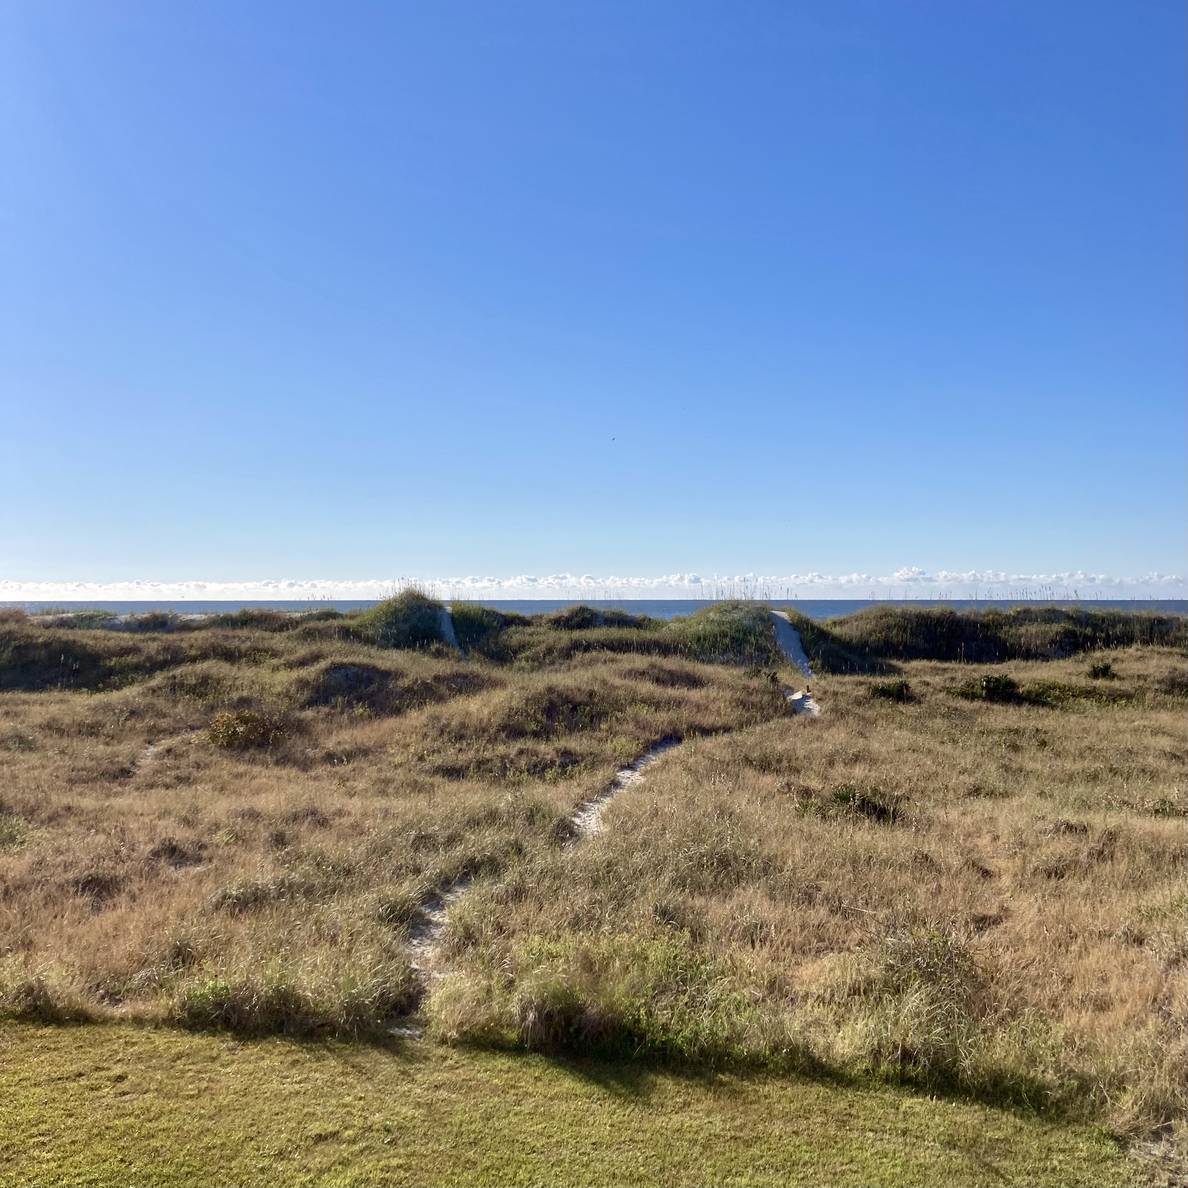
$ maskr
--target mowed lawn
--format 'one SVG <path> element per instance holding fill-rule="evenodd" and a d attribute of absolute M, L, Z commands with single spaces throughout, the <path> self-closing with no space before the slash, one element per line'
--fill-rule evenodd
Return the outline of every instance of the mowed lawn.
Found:
<path fill-rule="evenodd" d="M 24 1186 L 305 1185 L 657 1184 L 836 1185 L 1125 1185 L 1133 1172 L 1120 1148 L 1100 1129 L 894 1090 L 768 1077 L 695 1076 L 616 1065 L 455 1050 L 413 1041 L 387 1048 L 339 1043 L 300 1044 L 280 1039 L 249 1042 L 122 1023 L 55 1028 L 10 1022 L 0 1026 L 0 1179 L 7 1188 Z"/>

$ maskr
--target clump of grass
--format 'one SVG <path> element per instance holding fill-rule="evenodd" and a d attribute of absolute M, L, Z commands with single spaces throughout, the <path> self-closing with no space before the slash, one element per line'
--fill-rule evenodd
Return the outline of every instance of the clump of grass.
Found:
<path fill-rule="evenodd" d="M 547 625 L 555 629 L 570 631 L 602 627 L 617 627 L 643 629 L 656 626 L 657 622 L 647 616 L 637 615 L 614 609 L 597 609 L 584 605 L 578 605 L 545 615 L 544 620 Z"/>
<path fill-rule="evenodd" d="M 900 703 L 907 703 L 917 700 L 908 680 L 904 678 L 897 678 L 891 680 L 872 683 L 869 691 L 871 697 Z"/>
<path fill-rule="evenodd" d="M 157 611 L 149 611 L 136 615 L 130 615 L 123 620 L 123 629 L 130 631 L 154 633 L 165 632 L 175 630 L 180 624 L 180 619 L 178 615 L 171 612 Z"/>
<path fill-rule="evenodd" d="M 970 700 L 990 702 L 1000 704 L 1015 704 L 1023 701 L 1022 692 L 1018 683 L 1014 678 L 1003 674 L 985 674 L 962 683 L 954 691 L 957 696 Z"/>
<path fill-rule="evenodd" d="M 510 653 L 503 639 L 503 634 L 509 627 L 526 625 L 530 622 L 525 616 L 501 612 L 491 608 L 472 603 L 456 602 L 451 608 L 454 625 L 459 644 L 464 652 L 483 656 L 488 659 L 502 661 L 510 658 Z"/>
<path fill-rule="evenodd" d="M 642 937 L 624 935 L 527 942 L 512 955 L 513 979 L 491 976 L 453 980 L 432 997 L 429 1006 L 432 1029 L 440 1038 L 556 1052 L 595 1053 L 607 1057 L 644 1056 L 713 1065 L 748 1063 L 757 1057 L 764 1031 L 761 1008 L 731 985 L 724 969 L 680 932 L 669 931 L 660 936 Z"/>
<path fill-rule="evenodd" d="M 1100 660 L 1090 663 L 1088 670 L 1088 675 L 1091 679 L 1102 680 L 1116 679 L 1116 674 L 1112 662 L 1108 660 Z"/>
<path fill-rule="evenodd" d="M 94 1010 L 64 971 L 52 965 L 32 966 L 24 957 L 14 954 L 0 961 L 0 1017 L 43 1023 L 60 1023 L 81 1022 L 94 1017 Z"/>
<path fill-rule="evenodd" d="M 865 790 L 849 784 L 835 787 L 830 795 L 832 804 L 847 813 L 863 817 L 880 824 L 892 825 L 900 821 L 904 813 L 904 796 L 872 790 Z"/>
<path fill-rule="evenodd" d="M 285 719 L 279 715 L 253 710 L 228 710 L 217 713 L 207 727 L 207 736 L 210 742 L 223 749 L 240 750 L 271 747 L 284 739 L 289 731 L 289 726 Z"/>
<path fill-rule="evenodd" d="M 56 615 L 44 617 L 42 621 L 47 626 L 55 628 L 89 630 L 112 628 L 118 626 L 117 616 L 112 612 L 95 609 L 84 609 Z"/>
<path fill-rule="evenodd" d="M 358 970 L 345 971 L 329 981 L 281 967 L 241 975 L 201 974 L 181 982 L 170 1009 L 171 1020 L 192 1030 L 220 1030 L 249 1035 L 278 1034 L 299 1036 L 322 1035 L 353 1037 L 375 1032 L 415 1007 L 421 988 L 406 961 L 380 962 Z"/>
<path fill-rule="evenodd" d="M 774 629 L 768 608 L 740 602 L 725 602 L 700 610 L 686 619 L 674 620 L 668 629 L 679 640 L 683 653 L 700 661 L 736 663 L 755 666 L 779 664 L 782 658 L 776 647 Z"/>
<path fill-rule="evenodd" d="M 419 648 L 443 641 L 442 624 L 443 604 L 414 588 L 410 588 L 347 621 L 349 631 L 356 639 L 384 648 Z"/>

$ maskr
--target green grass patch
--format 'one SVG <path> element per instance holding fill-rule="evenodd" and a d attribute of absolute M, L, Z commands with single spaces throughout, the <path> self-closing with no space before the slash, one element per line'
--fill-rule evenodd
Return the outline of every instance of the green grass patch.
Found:
<path fill-rule="evenodd" d="M 1133 1182 L 1131 1168 L 1118 1146 L 1096 1127 L 1055 1125 L 1029 1116 L 883 1088 L 852 1087 L 808 1080 L 731 1076 L 685 1076 L 646 1067 L 441 1049 L 418 1043 L 382 1047 L 273 1040 L 249 1042 L 116 1025 L 66 1028 L 7 1025 L 0 1028 L 5 1091 L 0 1097 L 0 1159 L 6 1187 L 175 1188 L 204 1185 L 494 1185 L 499 1184 L 868 1186 L 873 1184 L 970 1186 L 993 1184 L 1114 1188 Z"/>

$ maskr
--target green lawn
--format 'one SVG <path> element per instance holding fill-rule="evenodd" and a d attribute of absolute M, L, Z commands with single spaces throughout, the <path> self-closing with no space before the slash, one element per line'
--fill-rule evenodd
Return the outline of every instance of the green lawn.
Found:
<path fill-rule="evenodd" d="M 1062 1125 L 962 1102 L 939 1101 L 888 1089 L 849 1088 L 803 1080 L 679 1075 L 589 1062 L 555 1063 L 543 1058 L 455 1051 L 416 1042 L 386 1049 L 336 1043 L 301 1045 L 277 1039 L 255 1042 L 122 1025 L 55 1027 L 5 1024 L 0 1027 L 0 1174 L 4 1187 L 66 1185 L 121 1186 L 553 1184 L 560 1185 L 1084 1185 L 1099 1188 L 1130 1183 L 1127 1161 L 1107 1135 L 1091 1127 Z"/>

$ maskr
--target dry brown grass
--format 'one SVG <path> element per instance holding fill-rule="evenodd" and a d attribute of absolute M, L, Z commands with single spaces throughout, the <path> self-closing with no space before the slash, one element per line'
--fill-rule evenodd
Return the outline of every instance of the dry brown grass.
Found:
<path fill-rule="evenodd" d="M 0 693 L 0 995 L 6 1013 L 44 1018 L 131 1016 L 248 1030 L 366 1033 L 417 1007 L 423 988 L 409 965 L 408 931 L 434 893 L 469 875 L 476 881 L 451 914 L 443 957 L 448 972 L 422 1006 L 441 1038 L 826 1068 L 1090 1111 L 1131 1132 L 1163 1123 L 1183 1107 L 1185 1010 L 1184 658 L 1155 648 L 1112 653 L 1113 678 L 1090 678 L 1087 658 L 984 669 L 917 661 L 900 666 L 911 697 L 871 696 L 872 678 L 834 675 L 813 683 L 823 717 L 794 720 L 768 673 L 662 657 L 592 652 L 525 666 L 463 661 L 444 650 L 395 653 L 328 637 L 229 629 L 179 639 L 87 632 L 85 646 L 119 655 L 127 684 L 101 693 L 53 688 Z M 606 832 L 575 850 L 562 847 L 567 815 L 652 742 L 672 734 L 688 740 L 606 810 Z M 962 699 L 958 688 L 986 671 L 1013 676 L 1026 698 L 1008 705 Z M 36 630 L 39 663 L 70 633 Z"/>
<path fill-rule="evenodd" d="M 826 712 L 816 721 L 774 722 L 684 747 L 607 810 L 607 831 L 575 855 L 550 853 L 479 888 L 456 913 L 451 934 L 456 975 L 430 1004 L 441 1035 L 543 1044 L 668 1048 L 703 1057 L 734 1054 L 956 1086 L 986 1096 L 1091 1109 L 1129 1131 L 1168 1121 L 1183 1110 L 1186 1019 L 1184 699 L 1167 693 L 1184 660 L 1171 652 L 1118 653 L 1108 695 L 1085 677 L 1085 659 L 1009 666 L 1022 689 L 1058 688 L 1056 705 L 970 703 L 953 692 L 969 679 L 969 667 L 918 662 L 904 667 L 916 700 L 899 705 L 871 695 L 867 677 L 830 677 L 814 685 Z"/>
<path fill-rule="evenodd" d="M 118 652 L 142 678 L 109 692 L 6 692 L 0 752 L 0 996 L 8 1012 L 42 1017 L 149 1016 L 262 1030 L 361 1032 L 414 1008 L 421 989 L 409 966 L 407 931 L 433 893 L 467 874 L 493 876 L 553 845 L 574 806 L 597 790 L 659 732 L 685 735 L 734 728 L 787 712 L 771 682 L 727 668 L 659 661 L 629 677 L 630 657 L 588 657 L 546 672 L 503 670 L 448 654 L 380 651 L 355 643 L 213 630 L 161 663 L 161 652 L 174 642 L 89 632 L 83 642 L 96 653 Z M 78 635 L 38 631 L 38 641 L 52 643 L 78 646 Z M 234 664 L 211 654 L 251 657 Z"/>

